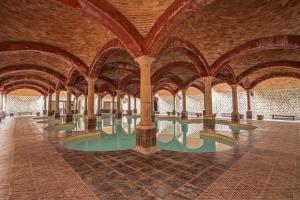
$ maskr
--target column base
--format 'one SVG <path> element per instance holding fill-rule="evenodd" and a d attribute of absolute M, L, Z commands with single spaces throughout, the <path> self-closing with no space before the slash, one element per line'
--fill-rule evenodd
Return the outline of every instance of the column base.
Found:
<path fill-rule="evenodd" d="M 127 110 L 127 115 L 130 115 L 128 116 L 132 115 L 132 111 L 131 110 Z"/>
<path fill-rule="evenodd" d="M 252 111 L 247 111 L 246 114 L 247 119 L 252 119 Z"/>
<path fill-rule="evenodd" d="M 66 114 L 65 121 L 66 122 L 73 122 L 73 115 L 71 114 Z"/>
<path fill-rule="evenodd" d="M 114 110 L 112 110 L 111 113 L 114 114 L 117 112 Z"/>
<path fill-rule="evenodd" d="M 120 112 L 116 112 L 115 115 L 116 120 L 117 119 L 121 119 L 122 117 L 122 113 Z"/>
<path fill-rule="evenodd" d="M 231 116 L 231 122 L 234 123 L 239 123 L 240 121 L 240 114 L 238 113 L 232 113 Z"/>
<path fill-rule="evenodd" d="M 174 109 L 172 112 L 172 115 L 175 115 L 176 113 L 176 111 Z"/>
<path fill-rule="evenodd" d="M 206 110 L 203 110 L 203 116 L 207 115 L 206 114 Z"/>
<path fill-rule="evenodd" d="M 88 110 L 86 110 L 82 113 L 86 116 L 88 112 L 86 111 Z"/>
<path fill-rule="evenodd" d="M 87 118 L 87 130 L 95 130 L 96 128 L 96 117 L 90 117 L 92 118 L 87 117 L 86 120 Z"/>
<path fill-rule="evenodd" d="M 136 114 L 137 114 L 137 109 L 133 109 L 133 113 Z"/>
<path fill-rule="evenodd" d="M 73 112 L 76 114 L 80 113 L 79 112 L 77 109 Z"/>
<path fill-rule="evenodd" d="M 47 115 L 47 110 L 43 110 L 43 115 Z"/>
<path fill-rule="evenodd" d="M 155 122 L 155 114 L 154 114 L 150 117 L 152 118 L 152 122 Z"/>
<path fill-rule="evenodd" d="M 60 112 L 55 112 L 54 116 L 55 116 L 56 119 L 60 118 Z"/>
<path fill-rule="evenodd" d="M 215 117 L 213 116 L 204 116 L 203 121 L 203 129 L 206 131 L 214 131 L 215 129 Z"/>
<path fill-rule="evenodd" d="M 97 111 L 97 116 L 101 116 L 102 115 L 102 111 L 100 110 Z"/>
<path fill-rule="evenodd" d="M 188 113 L 186 112 L 181 112 L 181 119 L 187 119 L 188 117 Z"/>
<path fill-rule="evenodd" d="M 53 116 L 54 115 L 54 111 L 48 111 L 48 116 Z"/>
<path fill-rule="evenodd" d="M 144 154 L 150 154 L 155 152 L 159 149 L 156 148 L 156 129 L 155 125 L 151 125 L 146 127 L 141 126 L 137 127 L 136 132 L 136 151 L 141 153 Z"/>

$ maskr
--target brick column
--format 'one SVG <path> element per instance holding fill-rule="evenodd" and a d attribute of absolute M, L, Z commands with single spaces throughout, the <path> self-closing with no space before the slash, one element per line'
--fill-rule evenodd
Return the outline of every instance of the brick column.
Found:
<path fill-rule="evenodd" d="M 94 86 L 96 79 L 90 78 L 87 79 L 88 85 L 88 98 L 87 118 L 87 126 L 88 130 L 92 130 L 96 128 L 96 117 L 94 113 Z"/>
<path fill-rule="evenodd" d="M 112 114 L 115 114 L 115 95 L 113 95 L 112 98 Z"/>
<path fill-rule="evenodd" d="M 48 98 L 48 116 L 52 116 L 53 115 L 52 106 L 52 93 L 49 93 Z"/>
<path fill-rule="evenodd" d="M 251 104 L 251 90 L 249 89 L 247 89 L 247 112 L 246 113 L 247 119 L 252 119 L 252 115 Z"/>
<path fill-rule="evenodd" d="M 78 114 L 79 113 L 78 109 L 79 105 L 79 96 L 75 96 L 75 100 L 74 109 L 74 114 Z"/>
<path fill-rule="evenodd" d="M 155 120 L 155 112 L 154 103 L 155 99 L 154 92 L 154 87 L 156 86 L 152 85 L 151 86 L 151 106 L 152 110 L 151 108 L 152 112 L 151 116 L 153 123 Z"/>
<path fill-rule="evenodd" d="M 238 106 L 237 91 L 237 86 L 239 85 L 233 84 L 235 85 L 231 85 L 232 93 L 232 107 L 231 122 L 234 123 L 239 123 L 240 117 L 238 110 Z"/>
<path fill-rule="evenodd" d="M 116 90 L 117 94 L 117 110 L 115 115 L 116 119 L 121 119 L 122 118 L 121 103 L 121 90 Z"/>
<path fill-rule="evenodd" d="M 136 114 L 137 114 L 136 100 L 136 97 L 134 95 L 134 106 L 133 113 Z"/>
<path fill-rule="evenodd" d="M 205 87 L 204 96 L 204 108 L 205 108 L 204 112 L 203 123 L 203 127 L 205 131 L 214 131 L 215 129 L 215 118 L 212 112 L 212 82 L 214 78 L 215 77 L 209 76 L 207 77 L 202 78 L 202 82 L 203 82 Z"/>
<path fill-rule="evenodd" d="M 151 153 L 156 151 L 156 127 L 152 120 L 152 99 L 151 76 L 151 66 L 154 60 L 154 58 L 147 56 L 140 56 L 134 60 L 139 64 L 140 70 L 140 98 L 141 108 L 140 119 L 140 123 L 136 130 L 136 151 L 143 153 Z"/>
<path fill-rule="evenodd" d="M 67 94 L 66 109 L 66 122 L 72 122 L 73 120 L 73 115 L 71 105 L 71 88 L 72 90 L 71 86 L 67 86 L 66 88 L 67 90 Z"/>
<path fill-rule="evenodd" d="M 128 95 L 128 109 L 127 113 L 128 115 L 132 115 L 131 104 L 131 97 L 132 96 Z"/>
<path fill-rule="evenodd" d="M 60 118 L 60 114 L 59 103 L 60 99 L 59 101 L 60 97 L 58 96 L 60 96 L 60 92 L 58 89 L 55 94 L 56 96 L 56 102 L 55 106 L 56 104 L 55 113 L 55 118 Z"/>
<path fill-rule="evenodd" d="M 181 119 L 187 119 L 188 115 L 187 116 L 186 105 L 186 90 L 184 89 L 180 92 L 182 92 L 182 106 Z"/>
<path fill-rule="evenodd" d="M 102 112 L 102 100 L 103 94 L 102 93 L 98 93 L 97 96 L 97 107 L 98 105 L 97 110 L 97 115 L 100 116 L 101 116 Z"/>

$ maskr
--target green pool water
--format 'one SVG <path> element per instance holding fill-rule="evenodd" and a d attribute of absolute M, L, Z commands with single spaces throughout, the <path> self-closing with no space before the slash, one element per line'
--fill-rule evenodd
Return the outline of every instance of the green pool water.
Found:
<path fill-rule="evenodd" d="M 116 121 L 112 116 L 107 118 L 99 118 L 97 121 L 97 132 L 92 134 L 76 136 L 65 139 L 62 143 L 64 147 L 75 150 L 84 151 L 110 151 L 131 149 L 135 149 L 136 138 L 135 131 L 139 123 L 139 118 L 131 118 L 123 117 L 121 121 Z M 157 120 L 155 123 L 157 127 L 157 147 L 160 149 L 183 152 L 212 152 L 221 151 L 233 148 L 236 144 L 232 142 L 231 137 L 226 137 L 225 139 L 205 138 L 202 137 L 202 133 L 199 133 L 203 130 L 203 126 L 201 123 L 187 124 L 176 121 L 164 120 Z M 84 130 L 86 125 L 85 121 L 79 118 L 74 120 L 75 126 L 74 130 Z M 230 133 L 230 128 L 226 125 L 216 124 L 216 130 Z"/>

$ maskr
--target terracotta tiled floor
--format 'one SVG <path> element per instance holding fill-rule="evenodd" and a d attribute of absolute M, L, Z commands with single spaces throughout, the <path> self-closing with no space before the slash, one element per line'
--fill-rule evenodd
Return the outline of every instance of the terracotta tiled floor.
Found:
<path fill-rule="evenodd" d="M 260 122 L 256 121 L 250 122 L 259 127 L 250 133 L 241 133 L 235 136 L 239 141 L 239 146 L 231 150 L 215 153 L 179 153 L 164 151 L 160 151 L 150 156 L 145 156 L 130 150 L 126 151 L 99 153 L 84 153 L 65 149 L 59 143 L 60 138 L 65 137 L 65 133 L 42 133 L 40 127 L 31 119 L 25 118 L 8 119 L 0 124 L 0 199 L 58 199 L 103 199 L 107 200 L 120 199 L 170 199 L 174 200 L 179 199 L 300 199 L 300 124 L 284 122 Z"/>

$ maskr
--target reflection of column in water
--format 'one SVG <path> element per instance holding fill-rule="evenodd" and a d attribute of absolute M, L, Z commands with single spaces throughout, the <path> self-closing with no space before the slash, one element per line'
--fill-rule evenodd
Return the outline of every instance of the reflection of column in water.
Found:
<path fill-rule="evenodd" d="M 97 122 L 97 126 L 98 130 L 102 131 L 102 119 L 100 118 Z"/>
<path fill-rule="evenodd" d="M 201 148 L 202 148 L 207 152 L 215 152 L 216 150 L 216 142 L 214 140 L 204 139 L 204 142 Z"/>
<path fill-rule="evenodd" d="M 115 119 L 112 119 L 112 134 L 116 133 L 115 130 Z"/>
<path fill-rule="evenodd" d="M 176 122 L 177 121 L 173 120 L 173 139 L 175 139 L 176 135 Z M 175 98 L 174 97 L 174 99 L 175 99 Z M 175 103 L 175 102 L 174 101 L 174 103 Z M 175 107 L 175 106 L 174 105 L 174 107 Z"/>
<path fill-rule="evenodd" d="M 128 134 L 131 134 L 131 122 L 132 124 L 131 118 L 127 118 L 127 124 L 128 130 Z"/>
<path fill-rule="evenodd" d="M 116 134 L 120 134 L 124 132 L 123 131 L 122 124 L 118 123 L 117 122 L 114 126 L 115 128 L 115 132 Z"/>
<path fill-rule="evenodd" d="M 136 123 L 136 118 L 134 118 L 134 132 L 136 132 L 136 125 L 137 121 Z"/>
<path fill-rule="evenodd" d="M 188 128 L 188 124 L 181 124 L 181 131 L 183 135 L 183 141 L 182 142 L 184 147 L 186 147 L 187 136 Z"/>

